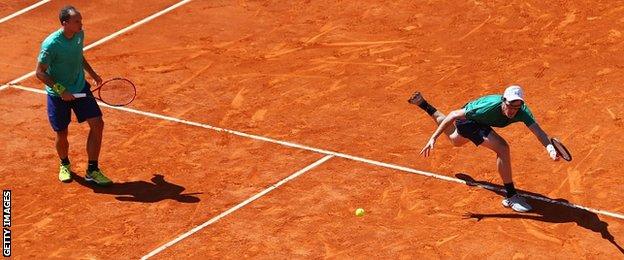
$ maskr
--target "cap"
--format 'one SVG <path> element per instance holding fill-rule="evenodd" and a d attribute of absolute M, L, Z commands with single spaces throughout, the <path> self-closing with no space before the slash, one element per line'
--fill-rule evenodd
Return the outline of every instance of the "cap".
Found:
<path fill-rule="evenodd" d="M 503 98 L 507 101 L 512 102 L 510 101 L 520 100 L 524 102 L 524 95 L 523 91 L 521 87 L 517 85 L 511 85 L 504 91 Z"/>

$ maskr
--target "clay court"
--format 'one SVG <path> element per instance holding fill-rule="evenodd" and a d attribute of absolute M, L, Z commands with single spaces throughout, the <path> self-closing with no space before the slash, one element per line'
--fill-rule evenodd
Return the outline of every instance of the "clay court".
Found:
<path fill-rule="evenodd" d="M 137 85 L 137 100 L 123 108 L 102 107 L 105 124 L 100 166 L 116 184 L 103 188 L 90 185 L 83 178 L 87 162 L 85 147 L 88 125 L 74 122 L 69 127 L 74 182 L 62 183 L 57 180 L 58 164 L 53 132 L 47 118 L 44 85 L 32 75 L 42 40 L 59 27 L 58 11 L 71 2 L 52 0 L 0 23 L 0 145 L 0 186 L 12 191 L 12 257 L 16 259 L 65 258 L 96 259 L 157 258 L 309 258 L 624 259 L 624 180 L 622 176 L 623 127 L 624 7 L 616 1 L 324 1 L 181 1 L 172 0 L 130 1 L 71 1 L 82 14 L 86 38 L 84 55 L 103 78 L 127 77 Z M 527 213 L 517 213 L 501 206 L 500 180 L 494 152 L 470 144 L 455 148 L 442 136 L 430 158 L 418 156 L 436 126 L 426 113 L 405 101 L 417 89 L 442 112 L 449 112 L 480 96 L 499 93 L 513 83 L 524 86 L 527 104 L 546 133 L 560 138 L 574 154 L 574 160 L 553 162 L 541 144 L 522 123 L 495 130 L 510 143 L 515 184 L 535 209 Z M 0 20 L 38 1 L 2 0 Z M 355 208 L 365 208 L 365 216 L 354 215 Z"/>

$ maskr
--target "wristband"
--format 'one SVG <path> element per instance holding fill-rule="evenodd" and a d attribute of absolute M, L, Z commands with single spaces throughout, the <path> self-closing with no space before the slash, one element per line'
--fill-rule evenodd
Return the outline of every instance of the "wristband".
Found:
<path fill-rule="evenodd" d="M 55 93 L 61 95 L 59 94 L 63 93 L 66 89 L 63 85 L 59 83 L 55 83 L 52 87 L 52 89 Z"/>

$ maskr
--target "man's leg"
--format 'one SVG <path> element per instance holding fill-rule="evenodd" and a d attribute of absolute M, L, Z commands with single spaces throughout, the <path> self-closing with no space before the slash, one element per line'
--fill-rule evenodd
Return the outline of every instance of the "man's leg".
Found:
<path fill-rule="evenodd" d="M 103 120 L 101 116 L 87 119 L 90 129 L 87 142 L 87 152 L 89 161 L 98 161 L 99 156 L 101 148 L 102 137 L 103 133 L 104 124 Z"/>
<path fill-rule="evenodd" d="M 100 108 L 93 98 L 84 98 L 76 100 L 75 112 L 79 123 L 80 122 L 87 121 L 89 125 L 90 129 L 87 142 L 88 165 L 85 177 L 85 181 L 93 182 L 98 185 L 105 186 L 112 184 L 112 181 L 105 176 L 103 172 L 99 169 L 98 160 L 101 148 L 104 125 Z M 90 94 L 89 84 L 85 82 L 85 93 Z"/>
<path fill-rule="evenodd" d="M 56 132 L 56 137 L 55 141 L 56 149 L 58 155 L 61 160 L 62 161 L 68 158 L 69 145 L 68 138 L 68 129 L 66 128 L 65 130 L 59 131 Z"/>
<path fill-rule="evenodd" d="M 505 207 L 511 207 L 514 211 L 523 212 L 529 211 L 533 208 L 521 197 L 517 193 L 513 183 L 511 165 L 510 148 L 507 142 L 502 137 L 492 130 L 481 144 L 493 151 L 497 154 L 497 163 L 498 171 L 503 181 L 506 192 L 506 197 L 502 202 Z"/>
<path fill-rule="evenodd" d="M 426 101 L 420 92 L 415 92 L 408 101 L 410 103 L 418 106 L 422 109 L 429 114 L 429 116 L 437 123 L 435 124 L 439 126 L 446 116 L 441 112 L 436 109 Z M 444 130 L 445 135 L 446 135 L 454 146 L 460 146 L 468 142 L 469 140 L 465 138 L 458 134 L 454 125 L 451 125 Z"/>
<path fill-rule="evenodd" d="M 55 140 L 55 147 L 60 160 L 60 168 L 58 177 L 60 181 L 65 182 L 71 181 L 71 168 L 68 156 L 69 147 L 68 136 L 68 126 L 71 120 L 70 109 L 70 103 L 65 102 L 59 97 L 47 96 L 47 110 L 48 118 L 52 128 L 55 132 L 56 135 Z"/>
<path fill-rule="evenodd" d="M 505 184 L 509 183 L 513 183 L 512 177 L 512 173 L 510 159 L 510 149 L 508 144 L 502 137 L 492 130 L 487 137 L 484 138 L 484 143 L 480 144 L 486 147 L 493 151 L 497 154 L 497 163 L 498 171 L 502 179 Z M 515 194 L 515 190 L 511 193 L 514 193 L 509 195 L 509 197 Z"/>
<path fill-rule="evenodd" d="M 104 123 L 101 116 L 98 116 L 87 119 L 90 129 L 88 138 L 87 143 L 87 151 L 89 160 L 88 165 L 87 173 L 84 179 L 102 186 L 106 186 L 112 184 L 112 181 L 105 176 L 103 172 L 99 169 L 98 162 L 99 154 L 101 149 L 102 137 L 103 133 Z"/>
<path fill-rule="evenodd" d="M 61 182 L 71 182 L 71 167 L 70 162 L 68 156 L 69 147 L 68 136 L 68 130 L 66 127 L 65 130 L 59 131 L 56 132 L 56 139 L 55 141 L 57 153 L 60 159 L 60 166 L 59 173 L 58 177 Z"/>

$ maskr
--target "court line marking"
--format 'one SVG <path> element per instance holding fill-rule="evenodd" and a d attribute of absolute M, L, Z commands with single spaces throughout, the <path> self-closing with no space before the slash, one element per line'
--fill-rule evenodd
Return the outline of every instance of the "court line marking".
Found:
<path fill-rule="evenodd" d="M 161 252 L 171 246 L 177 243 L 193 234 L 210 225 L 216 222 L 222 218 L 232 213 L 250 203 L 263 196 L 282 185 L 293 179 L 314 168 L 330 159 L 334 157 L 333 155 L 327 155 L 322 158 L 300 170 L 296 172 L 276 183 L 272 185 L 266 189 L 256 194 L 242 202 L 218 215 L 198 226 L 180 235 L 176 238 L 161 246 L 145 255 L 141 258 L 142 260 L 147 259 Z"/>
<path fill-rule="evenodd" d="M 82 50 L 86 51 L 119 36 L 120 35 L 129 31 L 160 16 L 161 16 L 179 7 L 192 1 L 193 0 L 183 0 L 169 7 L 151 15 L 135 23 L 116 32 L 97 41 L 90 44 Z M 35 75 L 35 70 L 28 73 L 11 81 L 6 85 L 16 84 L 23 80 Z M 0 87 L 0 90 L 5 89 L 7 85 Z"/>
<path fill-rule="evenodd" d="M 263 141 L 280 145 L 324 154 L 369 164 L 382 167 L 429 177 L 456 183 L 476 186 L 490 190 L 501 191 L 503 190 L 491 185 L 469 183 L 463 180 L 456 178 L 397 165 L 373 160 L 342 153 L 312 147 L 295 143 L 270 138 L 263 136 L 245 133 L 239 131 L 222 128 L 196 122 L 150 112 L 142 111 L 126 107 L 113 107 L 100 102 L 101 106 L 137 114 L 145 116 L 198 127 L 231 134 L 252 139 Z M 598 214 L 608 216 L 619 219 L 624 220 L 624 215 L 604 210 L 596 209 L 565 202 L 558 201 L 548 198 L 523 193 L 519 193 L 523 196 L 546 202 L 589 211 Z M 43 90 L 17 85 L 12 85 L 9 87 L 42 94 L 47 94 Z"/>
<path fill-rule="evenodd" d="M 1 19 L 0 20 L 0 24 L 5 22 L 24 13 L 25 13 L 40 6 L 51 1 L 52 0 L 43 0 L 16 12 Z"/>

